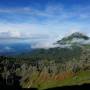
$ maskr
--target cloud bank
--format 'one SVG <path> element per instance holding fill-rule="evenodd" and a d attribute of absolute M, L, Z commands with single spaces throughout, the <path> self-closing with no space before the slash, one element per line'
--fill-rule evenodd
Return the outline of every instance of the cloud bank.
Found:
<path fill-rule="evenodd" d="M 46 2 L 41 2 L 42 0 L 41 1 L 36 3 L 36 1 L 34 0 L 33 1 L 29 0 L 31 2 L 24 1 L 24 3 L 19 2 L 19 5 L 17 2 L 16 6 L 12 5 L 13 2 L 9 2 L 9 4 L 6 4 L 6 7 L 3 3 L 2 6 L 0 8 L 0 39 L 0 43 L 29 43 L 31 44 L 33 48 L 38 48 L 43 47 L 47 48 L 48 47 L 56 47 L 52 45 L 55 41 L 59 40 L 63 37 L 69 35 L 73 32 L 82 32 L 87 34 L 90 35 L 90 24 L 89 26 L 90 20 L 90 5 L 85 1 L 84 3 L 76 4 L 75 2 L 71 3 L 65 3 L 59 2 L 62 0 L 56 0 L 51 2 L 51 0 L 47 3 L 47 2 L 48 1 L 44 0 Z M 24 4 L 27 3 L 26 5 L 21 5 Z M 10 39 L 14 39 L 15 40 L 10 40 Z M 7 39 L 7 40 L 4 39 L 8 38 Z M 74 39 L 73 43 L 75 41 Z M 1 39 L 3 38 L 4 40 Z M 34 2 L 34 6 L 33 4 Z M 87 42 L 89 42 L 88 40 Z M 8 6 L 9 5 L 11 6 Z"/>

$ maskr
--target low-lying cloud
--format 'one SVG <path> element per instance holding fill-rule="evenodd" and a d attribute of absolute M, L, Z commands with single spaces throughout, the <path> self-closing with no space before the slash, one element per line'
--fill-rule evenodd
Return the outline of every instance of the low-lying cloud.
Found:
<path fill-rule="evenodd" d="M 87 40 L 83 39 L 73 38 L 71 42 L 71 43 L 75 43 L 84 44 L 90 44 L 90 39 Z"/>

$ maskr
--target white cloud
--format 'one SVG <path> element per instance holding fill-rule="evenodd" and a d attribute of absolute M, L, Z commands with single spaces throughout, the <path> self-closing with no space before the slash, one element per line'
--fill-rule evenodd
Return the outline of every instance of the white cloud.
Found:
<path fill-rule="evenodd" d="M 57 47 L 59 46 L 52 43 L 54 42 L 43 41 L 41 42 L 39 42 L 31 45 L 32 48 L 42 48 L 47 49 Z"/>
<path fill-rule="evenodd" d="M 90 39 L 84 42 L 86 44 L 90 44 Z"/>
<path fill-rule="evenodd" d="M 90 39 L 86 40 L 84 39 L 74 38 L 70 41 L 69 42 L 70 44 L 76 43 L 79 44 L 90 44 Z M 67 43 L 68 43 L 68 42 L 67 42 Z"/>
<path fill-rule="evenodd" d="M 85 42 L 86 40 L 83 39 L 73 38 L 71 42 L 72 43 L 81 43 L 81 44 Z"/>
<path fill-rule="evenodd" d="M 11 31 L 10 34 L 11 39 L 12 37 L 15 38 L 20 38 L 21 37 L 21 33 L 16 31 Z"/>
<path fill-rule="evenodd" d="M 43 39 L 47 38 L 46 39 L 52 38 L 56 38 L 57 34 L 54 33 L 58 33 L 51 27 L 53 25 L 49 25 L 37 24 L 33 24 L 25 23 L 17 24 L 19 23 L 15 24 L 11 24 L 9 23 L 3 24 L 5 23 L 0 23 L 0 33 L 3 34 L 5 34 L 8 38 L 8 36 L 11 37 L 9 36 L 14 37 L 22 37 L 37 38 L 45 38 Z M 1 38 L 1 34 L 0 36 Z"/>
<path fill-rule="evenodd" d="M 0 8 L 0 13 L 31 13 L 32 9 L 29 7 L 25 7 L 21 8 Z"/>
<path fill-rule="evenodd" d="M 16 31 L 5 31 L 7 32 L 3 31 L 5 32 L 0 32 L 0 38 L 20 38 L 21 37 L 21 33 Z"/>

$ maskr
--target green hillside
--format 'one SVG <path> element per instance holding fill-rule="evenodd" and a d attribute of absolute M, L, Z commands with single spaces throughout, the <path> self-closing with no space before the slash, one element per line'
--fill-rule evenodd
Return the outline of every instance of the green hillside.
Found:
<path fill-rule="evenodd" d="M 19 81 L 19 85 L 23 88 L 32 88 L 45 89 L 54 87 L 65 86 L 78 85 L 86 83 L 90 83 L 90 45 L 88 44 L 81 45 L 73 44 L 69 47 L 70 48 L 66 47 L 62 48 L 60 47 L 45 49 L 36 49 L 29 53 L 27 53 L 15 56 L 0 56 L 0 75 L 1 79 L 0 81 L 2 84 L 2 77 L 5 81 L 6 80 L 11 77 L 15 77 L 16 76 L 20 78 L 16 79 Z"/>

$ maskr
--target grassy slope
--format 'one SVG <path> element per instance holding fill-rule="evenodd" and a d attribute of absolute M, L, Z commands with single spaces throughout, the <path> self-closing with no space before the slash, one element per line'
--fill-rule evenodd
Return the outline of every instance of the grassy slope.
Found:
<path fill-rule="evenodd" d="M 84 45 L 85 48 L 90 49 L 90 45 Z"/>
<path fill-rule="evenodd" d="M 34 88 L 34 86 L 40 90 L 54 87 L 65 86 L 76 85 L 80 85 L 86 83 L 90 83 L 90 71 L 82 71 L 84 72 L 79 72 L 76 76 L 72 77 L 73 76 L 66 78 L 68 79 L 60 80 L 48 80 L 46 81 L 45 79 L 45 82 L 41 82 L 40 84 L 40 82 L 36 83 L 38 85 L 32 85 Z"/>

